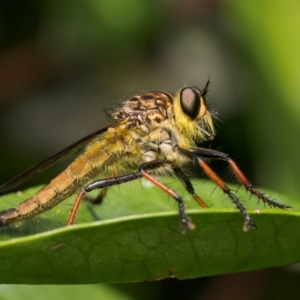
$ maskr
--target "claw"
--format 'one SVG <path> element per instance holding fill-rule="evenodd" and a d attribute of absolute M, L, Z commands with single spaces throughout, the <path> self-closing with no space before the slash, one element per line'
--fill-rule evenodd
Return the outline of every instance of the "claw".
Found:
<path fill-rule="evenodd" d="M 258 229 L 257 228 L 253 221 L 252 220 L 248 220 L 244 222 L 243 231 L 246 232 L 247 232 L 251 229 L 256 230 L 254 229 Z"/>

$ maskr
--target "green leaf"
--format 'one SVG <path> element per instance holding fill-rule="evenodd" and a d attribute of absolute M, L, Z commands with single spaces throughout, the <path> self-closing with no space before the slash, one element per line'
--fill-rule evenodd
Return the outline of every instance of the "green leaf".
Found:
<path fill-rule="evenodd" d="M 1 285 L 0 290 L 1 300 L 12 300 L 34 299 L 53 300 L 66 300 L 64 299 L 81 300 L 83 299 L 88 300 L 100 299 L 113 300 L 129 300 L 133 298 L 131 298 L 122 294 L 122 293 L 108 286 L 102 285 L 74 286 L 76 285 L 69 286 L 65 286 L 59 285 L 55 286 L 43 285 L 38 286 L 20 285 Z"/>
<path fill-rule="evenodd" d="M 185 235 L 180 234 L 176 202 L 151 185 L 141 180 L 142 186 L 130 183 L 110 189 L 103 204 L 93 208 L 92 215 L 88 205 L 82 204 L 74 225 L 69 227 L 63 226 L 73 197 L 39 217 L 23 222 L 18 226 L 3 227 L 0 231 L 0 255 L 1 259 L 0 270 L 0 283 L 46 284 L 70 284 L 128 282 L 155 280 L 167 277 L 175 277 L 181 279 L 192 278 L 292 264 L 300 261 L 298 232 L 300 228 L 300 213 L 295 211 L 291 212 L 277 209 L 265 209 L 263 204 L 256 205 L 257 200 L 241 191 L 237 194 L 250 213 L 255 209 L 259 209 L 253 218 L 259 228 L 255 231 L 243 232 L 243 219 L 222 192 L 214 192 L 215 186 L 209 182 L 197 181 L 193 183 L 197 192 L 211 208 L 201 209 L 184 189 L 173 179 L 167 178 L 164 182 L 184 197 L 188 214 L 196 226 L 195 230 L 188 230 Z M 30 189 L 17 196 L 13 193 L 0 198 L 1 208 L 7 208 L 29 197 L 36 189 Z M 300 208 L 294 200 L 269 192 L 280 202 L 293 206 L 295 210 Z M 100 221 L 92 221 L 95 216 L 99 217 Z"/>

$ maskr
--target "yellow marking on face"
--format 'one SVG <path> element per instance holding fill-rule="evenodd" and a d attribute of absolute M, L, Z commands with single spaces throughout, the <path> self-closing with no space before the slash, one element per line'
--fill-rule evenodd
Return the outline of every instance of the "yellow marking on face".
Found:
<path fill-rule="evenodd" d="M 198 116 L 198 118 L 204 117 L 204 114 L 205 116 L 207 110 L 203 97 L 200 97 L 200 104 L 201 102 L 200 110 Z"/>

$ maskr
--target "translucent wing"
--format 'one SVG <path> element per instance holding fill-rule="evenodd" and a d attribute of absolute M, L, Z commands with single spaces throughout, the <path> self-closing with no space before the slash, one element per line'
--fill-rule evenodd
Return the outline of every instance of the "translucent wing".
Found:
<path fill-rule="evenodd" d="M 76 154 L 76 152 L 80 152 L 85 146 L 97 136 L 107 131 L 107 129 L 117 126 L 121 123 L 126 122 L 126 119 L 123 119 L 111 125 L 98 130 L 92 133 L 73 143 L 67 147 L 44 161 L 33 166 L 21 173 L 4 184 L 0 185 L 0 192 L 8 191 L 18 186 L 27 181 L 35 175 L 45 170 L 50 167 L 55 165 L 61 162 L 71 156 Z"/>

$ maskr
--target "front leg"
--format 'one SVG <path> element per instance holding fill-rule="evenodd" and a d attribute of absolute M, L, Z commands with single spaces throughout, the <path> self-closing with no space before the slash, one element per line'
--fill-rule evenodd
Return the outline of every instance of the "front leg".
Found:
<path fill-rule="evenodd" d="M 240 184 L 253 195 L 257 197 L 260 200 L 267 204 L 271 207 L 277 207 L 281 209 L 288 210 L 290 210 L 291 207 L 280 203 L 273 200 L 256 189 L 253 186 L 245 176 L 234 161 L 232 160 L 228 154 L 214 150 L 210 149 L 200 148 L 195 148 L 191 149 L 191 154 L 194 155 L 199 156 L 203 158 L 214 159 L 222 160 L 227 162 L 230 168 L 233 172 L 236 178 Z M 181 150 L 186 151 L 186 150 L 181 149 Z"/>

